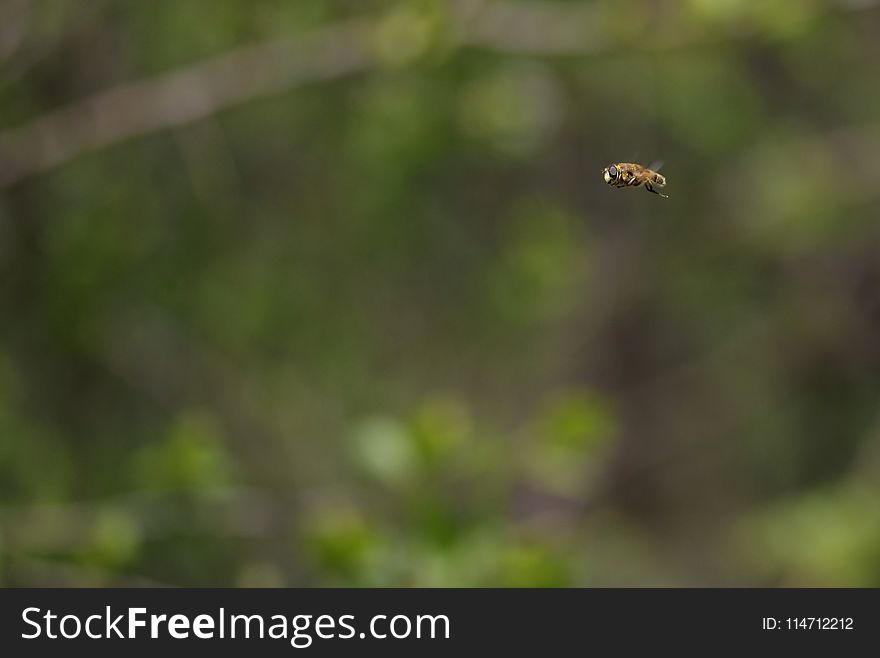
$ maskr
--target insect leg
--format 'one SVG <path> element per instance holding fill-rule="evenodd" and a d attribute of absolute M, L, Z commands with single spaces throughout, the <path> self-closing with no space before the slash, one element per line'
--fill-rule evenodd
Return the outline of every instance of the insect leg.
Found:
<path fill-rule="evenodd" d="M 645 183 L 645 188 L 650 192 L 658 195 L 662 197 L 663 198 L 668 198 L 668 196 L 657 191 L 650 182 Z"/>

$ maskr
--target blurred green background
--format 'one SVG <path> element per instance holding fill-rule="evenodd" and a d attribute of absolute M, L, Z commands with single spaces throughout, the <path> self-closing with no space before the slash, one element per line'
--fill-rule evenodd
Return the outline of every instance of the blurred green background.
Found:
<path fill-rule="evenodd" d="M 0 4 L 0 558 L 1 585 L 374 586 L 880 586 L 880 3 L 869 0 L 607 0 L 587 1 L 192 0 L 3 0 Z M 605 186 L 600 171 L 611 162 L 664 160 L 670 199 Z"/>

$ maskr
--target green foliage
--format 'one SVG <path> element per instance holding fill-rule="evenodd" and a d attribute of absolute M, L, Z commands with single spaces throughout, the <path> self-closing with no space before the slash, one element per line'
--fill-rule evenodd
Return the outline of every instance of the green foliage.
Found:
<path fill-rule="evenodd" d="M 230 484 L 230 471 L 229 458 L 221 440 L 219 428 L 214 417 L 203 412 L 195 413 L 186 413 L 173 423 L 165 439 L 145 445 L 134 458 L 135 470 L 135 482 L 143 489 L 172 490 L 198 490 L 224 486 Z"/>
<path fill-rule="evenodd" d="M 880 229 L 878 225 L 880 90 L 876 81 L 877 10 L 857 3 L 732 0 L 597 2 L 286 1 L 176 0 L 100 2 L 27 2 L 21 18 L 0 27 L 0 182 L 19 166 L 32 167 L 0 193 L 0 584 L 345 585 L 367 586 L 880 585 L 878 397 L 880 393 Z M 669 200 L 605 186 L 599 172 L 610 162 L 663 160 Z M 251 61 L 255 43 L 280 48 Z M 180 108 L 192 108 L 194 121 L 173 120 Z"/>

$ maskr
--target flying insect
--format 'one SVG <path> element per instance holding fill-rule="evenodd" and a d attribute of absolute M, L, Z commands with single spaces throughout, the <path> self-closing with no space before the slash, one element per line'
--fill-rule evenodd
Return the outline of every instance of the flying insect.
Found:
<path fill-rule="evenodd" d="M 614 163 L 604 169 L 603 174 L 604 179 L 607 184 L 616 187 L 633 187 L 644 186 L 646 190 L 665 198 L 669 197 L 658 190 L 666 186 L 666 179 L 653 168 L 634 163 Z"/>

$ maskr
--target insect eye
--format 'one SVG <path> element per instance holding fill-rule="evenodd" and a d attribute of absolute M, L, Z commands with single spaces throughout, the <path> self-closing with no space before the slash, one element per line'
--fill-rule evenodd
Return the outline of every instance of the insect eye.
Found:
<path fill-rule="evenodd" d="M 617 168 L 613 165 L 609 167 L 608 171 L 611 178 L 616 178 L 618 174 Z"/>

